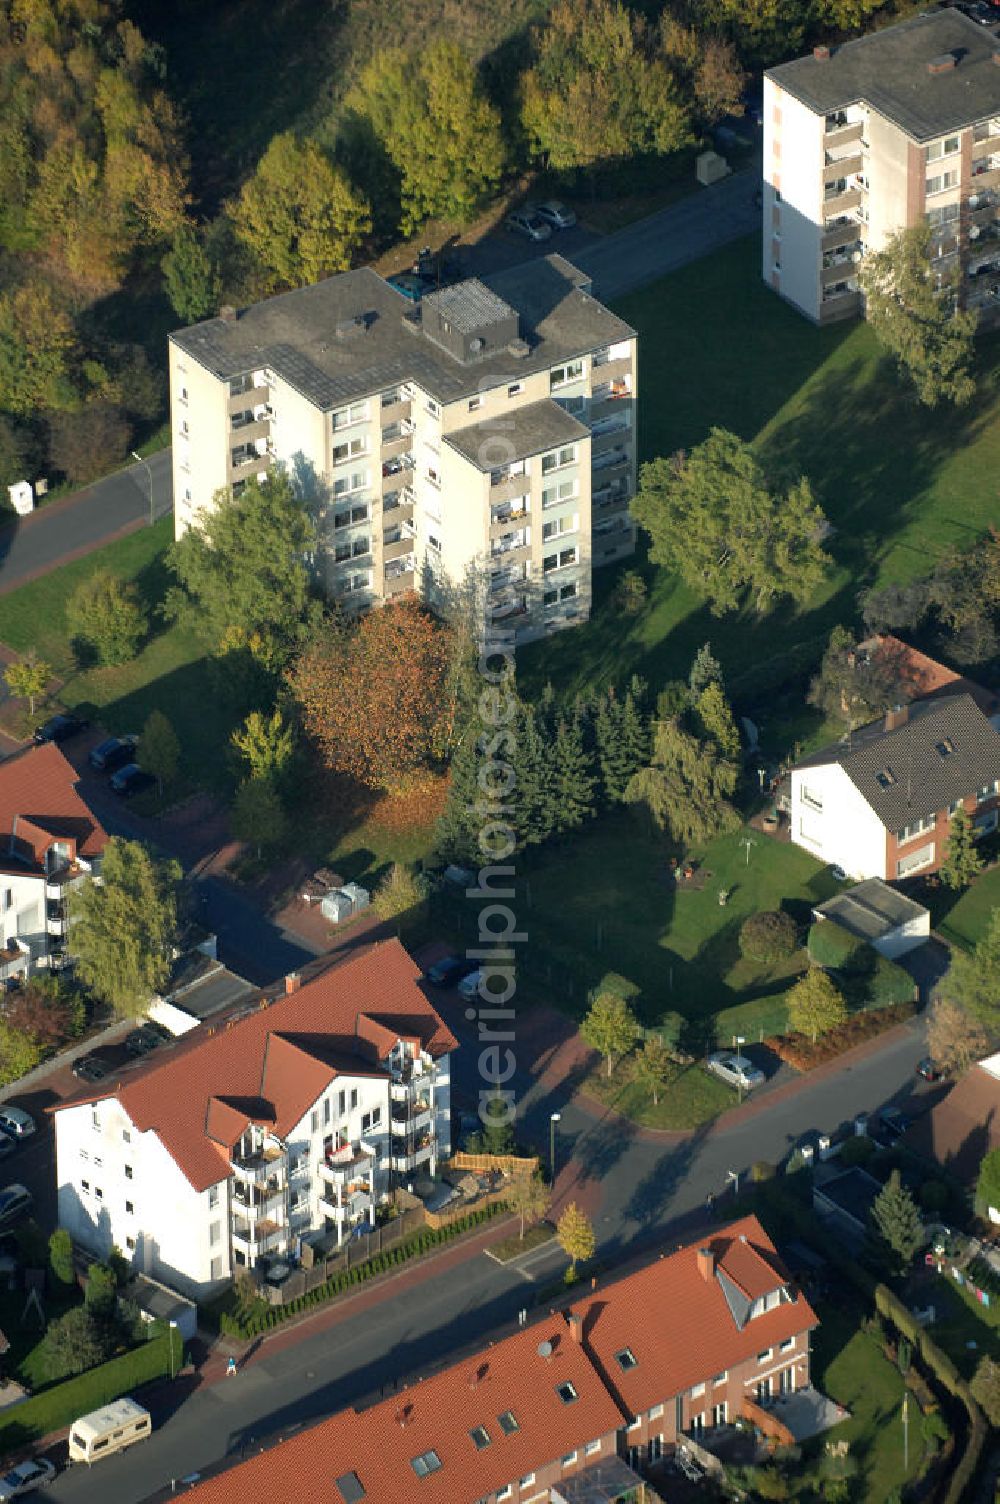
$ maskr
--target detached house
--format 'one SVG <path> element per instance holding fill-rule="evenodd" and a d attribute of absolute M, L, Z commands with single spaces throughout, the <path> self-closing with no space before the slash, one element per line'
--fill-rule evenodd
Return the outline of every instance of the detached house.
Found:
<path fill-rule="evenodd" d="M 79 793 L 76 771 L 54 743 L 31 748 L 0 763 L 0 982 L 63 963 L 68 926 L 67 897 L 73 886 L 97 871 L 108 836 Z"/>
<path fill-rule="evenodd" d="M 115 1244 L 130 1255 L 137 1269 L 196 1296 L 216 1289 L 242 1268 L 295 1254 L 303 1237 L 322 1232 L 339 1244 L 358 1226 L 374 1222 L 376 1208 L 399 1177 L 434 1172 L 439 1159 L 450 1155 L 450 1054 L 457 1044 L 419 987 L 419 969 L 395 940 L 376 947 L 303 983 L 289 976 L 284 994 L 220 1025 L 200 1026 L 116 1083 L 66 1100 L 55 1109 L 59 1220 L 75 1240 L 103 1255 Z"/>
<path fill-rule="evenodd" d="M 853 878 L 901 879 L 917 872 L 935 870 L 943 860 L 952 818 L 960 807 L 968 812 L 977 835 L 996 829 L 1000 788 L 1000 735 L 967 692 L 919 701 L 899 708 L 800 762 L 791 772 L 790 820 L 792 840 L 824 862 L 837 864 Z"/>
<path fill-rule="evenodd" d="M 695 1436 L 744 1416 L 767 1425 L 760 1408 L 809 1384 L 809 1337 L 817 1317 L 792 1285 L 760 1223 L 752 1216 L 719 1230 L 704 1246 L 690 1245 L 588 1295 L 565 1312 L 557 1312 L 362 1411 L 345 1411 L 190 1490 L 192 1504 L 237 1504 L 245 1498 L 284 1500 L 293 1477 L 296 1504 L 585 1504 L 641 1497 L 641 1468 L 685 1435 Z"/>

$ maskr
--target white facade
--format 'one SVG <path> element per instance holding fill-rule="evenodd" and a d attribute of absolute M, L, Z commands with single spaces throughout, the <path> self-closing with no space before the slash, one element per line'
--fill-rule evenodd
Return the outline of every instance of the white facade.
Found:
<path fill-rule="evenodd" d="M 358 1076 L 338 1074 L 284 1140 L 251 1123 L 232 1150 L 231 1173 L 203 1191 L 194 1188 L 154 1131 L 140 1132 L 115 1097 L 61 1109 L 55 1115 L 58 1217 L 75 1241 L 103 1256 L 116 1246 L 132 1259 L 136 1269 L 188 1294 L 202 1297 L 232 1278 L 240 1267 L 254 1267 L 262 1258 L 298 1255 L 300 1239 L 310 1233 L 327 1232 L 338 1245 L 358 1226 L 375 1222 L 375 1209 L 406 1176 L 435 1174 L 439 1160 L 450 1155 L 450 1057 L 437 1060 L 398 1041 L 380 1069 Z"/>
<path fill-rule="evenodd" d="M 885 829 L 877 815 L 838 763 L 791 770 L 790 838 L 822 862 L 839 866 L 852 878 L 886 877 L 887 845 Z"/>

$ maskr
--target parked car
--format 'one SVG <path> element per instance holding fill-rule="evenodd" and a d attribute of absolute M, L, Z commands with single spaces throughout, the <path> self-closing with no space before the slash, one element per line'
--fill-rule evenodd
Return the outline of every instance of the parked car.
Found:
<path fill-rule="evenodd" d="M 459 983 L 476 968 L 476 962 L 456 955 L 450 954 L 430 966 L 424 973 L 424 979 L 433 985 L 443 987 L 450 987 Z"/>
<path fill-rule="evenodd" d="M 0 1160 L 6 1159 L 16 1151 L 16 1144 L 14 1139 L 5 1133 L 0 1133 Z"/>
<path fill-rule="evenodd" d="M 574 227 L 577 223 L 577 217 L 574 211 L 558 201 L 547 201 L 533 208 L 534 215 L 557 231 Z"/>
<path fill-rule="evenodd" d="M 985 0 L 977 0 L 977 3 L 967 5 L 962 8 L 967 16 L 981 26 L 991 27 L 996 25 L 1000 19 L 996 10 Z"/>
<path fill-rule="evenodd" d="M 75 1060 L 72 1066 L 72 1072 L 75 1077 L 87 1083 L 95 1083 L 101 1080 L 108 1074 L 110 1068 L 109 1063 L 94 1055 L 85 1055 Z"/>
<path fill-rule="evenodd" d="M 731 1085 L 736 1086 L 748 1091 L 763 1084 L 766 1079 L 763 1072 L 745 1057 L 726 1052 L 709 1055 L 707 1063 L 708 1069 L 714 1074 Z"/>
<path fill-rule="evenodd" d="M 19 1464 L 0 1477 L 0 1504 L 4 1504 L 37 1488 L 49 1484 L 56 1475 L 56 1469 L 53 1463 L 44 1458 L 28 1460 Z"/>
<path fill-rule="evenodd" d="M 550 225 L 536 215 L 533 211 L 523 209 L 512 212 L 506 219 L 506 226 L 509 231 L 522 235 L 534 242 L 542 242 L 551 237 L 552 229 Z"/>
<path fill-rule="evenodd" d="M 27 1111 L 13 1106 L 6 1105 L 0 1108 L 0 1130 L 15 1140 L 23 1139 L 32 1135 L 36 1129 L 35 1121 Z"/>
<path fill-rule="evenodd" d="M 481 969 L 477 968 L 465 976 L 458 984 L 457 991 L 460 998 L 467 1003 L 474 1003 L 480 995 L 480 983 L 484 974 Z"/>
<path fill-rule="evenodd" d="M 146 1055 L 159 1046 L 163 1041 L 161 1035 L 154 1029 L 147 1025 L 143 1025 L 133 1031 L 125 1038 L 124 1047 L 128 1053 L 138 1058 Z"/>
<path fill-rule="evenodd" d="M 131 734 L 121 737 L 110 737 L 101 742 L 90 751 L 88 759 L 91 767 L 98 771 L 112 772 L 127 763 L 133 761 L 138 739 L 136 735 Z"/>
<path fill-rule="evenodd" d="M 30 1211 L 33 1205 L 33 1197 L 26 1187 L 18 1183 L 14 1183 L 0 1190 L 0 1227 L 6 1227 L 15 1222 Z"/>
<path fill-rule="evenodd" d="M 879 1113 L 879 1123 L 885 1136 L 893 1140 L 901 1138 L 910 1126 L 909 1120 L 897 1107 L 887 1107 Z"/>
<path fill-rule="evenodd" d="M 51 742 L 59 744 L 88 729 L 89 721 L 70 714 L 56 714 L 33 732 L 33 741 L 39 745 Z"/>
<path fill-rule="evenodd" d="M 935 1082 L 941 1079 L 942 1073 L 941 1069 L 931 1057 L 923 1057 L 916 1066 L 916 1074 L 928 1082 Z"/>
<path fill-rule="evenodd" d="M 125 765 L 109 779 L 109 786 L 113 792 L 123 797 L 128 797 L 146 788 L 153 786 L 155 782 L 153 776 L 146 772 L 135 762 L 130 762 Z"/>

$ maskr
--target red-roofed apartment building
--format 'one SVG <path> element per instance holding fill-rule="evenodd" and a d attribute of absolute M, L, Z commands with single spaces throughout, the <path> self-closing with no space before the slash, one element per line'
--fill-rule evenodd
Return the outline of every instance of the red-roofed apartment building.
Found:
<path fill-rule="evenodd" d="M 300 1239 L 311 1233 L 331 1232 L 339 1242 L 368 1222 L 396 1176 L 434 1171 L 438 1160 L 450 1155 L 450 1054 L 457 1043 L 421 990 L 419 969 L 397 941 L 389 941 L 329 969 L 303 984 L 289 977 L 285 994 L 218 1028 L 204 1025 L 125 1076 L 116 1086 L 79 1094 L 55 1108 L 59 1221 L 79 1243 L 103 1255 L 115 1244 L 130 1255 L 136 1268 L 196 1297 L 218 1289 L 242 1267 L 295 1254 Z"/>
<path fill-rule="evenodd" d="M 736 1420 L 745 1402 L 804 1388 L 809 1382 L 809 1336 L 817 1317 L 789 1281 L 757 1219 L 747 1218 L 717 1232 L 706 1245 L 685 1247 L 575 1304 L 360 1413 L 348 1410 L 189 1490 L 191 1504 L 241 1504 L 245 1498 L 304 1504 L 581 1504 L 639 1497 L 640 1469 L 678 1439 Z"/>
<path fill-rule="evenodd" d="M 71 887 L 96 871 L 108 836 L 80 795 L 75 770 L 54 743 L 31 748 L 0 763 L 0 981 L 61 963 L 68 924 L 66 902 Z"/>

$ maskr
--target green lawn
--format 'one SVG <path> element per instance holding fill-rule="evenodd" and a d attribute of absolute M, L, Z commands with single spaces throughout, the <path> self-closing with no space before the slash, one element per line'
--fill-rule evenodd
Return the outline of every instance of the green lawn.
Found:
<path fill-rule="evenodd" d="M 595 1068 L 582 1087 L 585 1092 L 643 1127 L 672 1130 L 698 1128 L 737 1104 L 737 1091 L 708 1073 L 700 1063 L 674 1067 L 655 1104 L 647 1090 L 630 1079 L 627 1061 L 618 1065 L 609 1079 L 604 1063 Z"/>
<path fill-rule="evenodd" d="M 921 1287 L 921 1304 L 932 1303 L 938 1315 L 931 1330 L 935 1341 L 948 1354 L 965 1377 L 971 1378 L 981 1357 L 987 1353 L 995 1359 L 1000 1358 L 1000 1301 L 994 1295 L 989 1308 L 982 1306 L 949 1278 L 939 1277 Z"/>
<path fill-rule="evenodd" d="M 826 1306 L 820 1308 L 821 1325 L 813 1335 L 812 1377 L 816 1387 L 850 1411 L 850 1418 L 823 1435 L 822 1442 L 846 1440 L 858 1465 L 859 1492 L 850 1496 L 868 1504 L 883 1504 L 918 1468 L 922 1453 L 917 1409 L 910 1405 L 909 1474 L 904 1471 L 902 1414 L 903 1382 L 897 1368 L 888 1362 L 873 1338 L 857 1329 L 856 1317 L 838 1307 Z"/>
<path fill-rule="evenodd" d="M 604 816 L 574 838 L 571 849 L 554 848 L 526 877 L 522 924 L 529 934 L 559 952 L 573 953 L 584 968 L 583 987 L 568 978 L 553 990 L 560 1005 L 577 1014 L 586 1007 L 586 992 L 610 972 L 617 972 L 639 987 L 638 1012 L 643 1023 L 650 1026 L 672 1009 L 691 1019 L 703 1019 L 726 1008 L 785 989 L 799 959 L 772 971 L 739 957 L 738 932 L 742 921 L 754 911 L 787 907 L 804 922 L 812 905 L 832 895 L 837 886 L 827 871 L 801 849 L 750 830 L 749 864 L 742 834 L 722 837 L 696 855 L 709 877 L 700 891 L 682 890 L 668 875 L 669 844 L 645 835 L 630 813 Z M 719 906 L 718 890 L 729 889 L 729 903 Z M 572 882 L 567 882 L 567 861 L 572 865 Z"/>
<path fill-rule="evenodd" d="M 768 291 L 760 279 L 757 237 L 735 244 L 621 301 L 616 308 L 639 332 L 639 457 L 646 459 L 700 443 L 714 423 L 756 442 L 774 468 L 807 474 L 836 531 L 829 545 L 837 567 L 807 610 L 780 609 L 762 621 L 747 613 L 715 618 L 666 570 L 640 564 L 650 593 L 644 611 L 633 619 L 619 615 L 609 598 L 616 571 L 599 577 L 592 623 L 526 648 L 519 659 L 525 686 L 536 691 L 548 678 L 567 695 L 640 672 L 656 685 L 672 677 L 685 677 L 696 647 L 709 638 L 731 681 L 771 663 L 778 684 L 783 664 L 801 670 L 802 643 L 817 657 L 833 624 L 853 620 L 856 591 L 868 583 L 903 580 L 925 569 L 949 545 L 966 544 L 995 520 L 1000 462 L 1000 339 L 984 338 L 979 355 L 980 396 L 967 410 L 929 413 L 912 402 L 882 359 L 871 331 L 860 323 L 817 329 Z M 815 729 L 797 691 L 788 709 L 799 714 L 792 740 Z M 762 694 L 762 709 L 771 714 L 782 709 Z"/>
<path fill-rule="evenodd" d="M 156 613 L 168 584 L 164 552 L 172 534 L 171 519 L 164 519 L 0 597 L 0 640 L 20 652 L 34 646 L 63 682 L 57 696 L 61 705 L 82 710 L 113 732 L 139 732 L 152 709 L 159 708 L 168 716 L 180 738 L 186 772 L 195 782 L 211 785 L 226 781 L 227 770 L 223 755 L 229 731 L 237 718 L 228 707 L 206 659 L 203 643 L 189 626 L 165 626 Z M 79 669 L 74 657 L 65 618 L 65 602 L 78 584 L 101 567 L 134 582 L 150 614 L 151 633 L 136 659 L 120 667 Z"/>
<path fill-rule="evenodd" d="M 995 909 L 1000 907 L 1000 864 L 981 874 L 948 908 L 949 900 L 953 900 L 953 895 L 941 894 L 943 911 L 941 917 L 934 916 L 935 928 L 950 942 L 964 949 L 972 949 L 982 936 Z"/>

